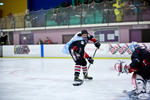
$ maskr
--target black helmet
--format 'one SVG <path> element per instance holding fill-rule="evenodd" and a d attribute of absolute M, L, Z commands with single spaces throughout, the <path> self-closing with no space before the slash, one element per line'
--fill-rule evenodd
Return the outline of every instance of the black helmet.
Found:
<path fill-rule="evenodd" d="M 88 34 L 87 30 L 83 30 L 82 29 L 81 34 Z"/>

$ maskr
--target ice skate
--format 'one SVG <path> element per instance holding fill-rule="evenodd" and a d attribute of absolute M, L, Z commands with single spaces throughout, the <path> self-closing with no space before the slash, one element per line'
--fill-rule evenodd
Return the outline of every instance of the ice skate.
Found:
<path fill-rule="evenodd" d="M 146 93 L 142 93 L 138 94 L 137 98 L 138 96 L 138 99 L 143 100 L 149 100 L 150 99 L 150 95 L 149 94 L 145 92 Z"/>
<path fill-rule="evenodd" d="M 74 86 L 80 86 L 83 82 L 84 81 L 80 79 L 79 76 L 75 76 L 74 79 L 73 87 Z"/>
<path fill-rule="evenodd" d="M 92 80 L 94 78 L 92 77 L 87 75 L 89 74 L 84 73 L 84 79 L 87 80 Z"/>
<path fill-rule="evenodd" d="M 137 89 L 127 92 L 127 94 L 129 97 L 130 98 L 134 100 L 149 100 L 150 98 L 149 94 L 145 92 L 142 92 L 142 90 L 139 94 L 137 91 Z"/>
<path fill-rule="evenodd" d="M 79 82 L 81 82 L 84 81 L 80 79 L 79 76 L 75 76 L 74 79 L 74 81 Z"/>

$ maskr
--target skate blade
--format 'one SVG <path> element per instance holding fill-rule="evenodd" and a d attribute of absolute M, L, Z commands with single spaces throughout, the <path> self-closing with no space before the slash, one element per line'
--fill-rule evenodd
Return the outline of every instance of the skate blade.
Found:
<path fill-rule="evenodd" d="M 92 79 L 83 79 L 86 81 L 90 81 L 94 79 Z"/>
<path fill-rule="evenodd" d="M 73 86 L 79 86 L 83 84 L 83 80 L 82 82 L 75 82 L 74 81 Z"/>

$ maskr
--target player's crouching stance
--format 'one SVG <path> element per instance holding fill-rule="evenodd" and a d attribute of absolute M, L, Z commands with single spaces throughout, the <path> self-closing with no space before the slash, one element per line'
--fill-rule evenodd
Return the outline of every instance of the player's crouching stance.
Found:
<path fill-rule="evenodd" d="M 128 91 L 128 96 L 137 100 L 145 99 L 149 100 L 150 98 L 150 52 L 145 49 L 141 47 L 136 43 L 132 43 L 129 47 L 132 52 L 131 59 L 132 63 L 131 61 L 130 65 L 126 65 L 124 62 L 120 61 L 120 62 L 115 64 L 115 66 L 114 66 L 116 70 L 120 73 L 132 73 L 133 71 L 132 81 L 133 79 L 133 84 L 135 88 L 135 90 L 133 90 L 129 92 Z"/>
<path fill-rule="evenodd" d="M 87 59 L 89 63 L 93 64 L 94 60 L 84 51 L 85 47 L 89 40 L 93 42 L 94 42 L 95 46 L 98 48 L 100 47 L 100 43 L 91 35 L 86 31 L 88 30 L 82 30 L 82 31 L 78 33 L 65 45 L 63 49 L 63 53 L 68 54 L 70 54 L 72 57 L 75 63 L 74 81 L 78 82 L 82 82 L 82 81 L 79 77 L 81 68 L 83 70 L 84 78 L 85 79 L 87 79 L 92 80 L 93 78 L 89 76 L 88 76 L 87 72 L 88 68 L 87 70 L 87 64 L 86 59 Z"/>

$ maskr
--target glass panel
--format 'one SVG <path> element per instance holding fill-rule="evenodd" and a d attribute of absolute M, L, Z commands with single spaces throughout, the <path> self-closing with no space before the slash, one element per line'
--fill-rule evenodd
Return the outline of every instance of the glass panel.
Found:
<path fill-rule="evenodd" d="M 36 11 L 30 12 L 31 24 L 32 27 L 45 27 L 45 19 L 46 21 L 45 16 L 47 12 L 46 10 L 39 10 L 41 11 Z"/>
<path fill-rule="evenodd" d="M 7 27 L 6 28 L 7 22 L 6 18 L 1 18 L 0 21 L 0 29 L 6 29 Z"/>
<path fill-rule="evenodd" d="M 69 16 L 70 14 L 69 20 L 70 18 L 69 22 L 69 25 L 80 25 L 81 23 L 81 13 L 82 9 L 81 6 L 71 6 L 69 10 Z"/>
<path fill-rule="evenodd" d="M 46 13 L 46 26 L 56 26 L 57 25 L 56 21 L 57 17 L 57 14 L 55 9 L 51 9 L 47 11 L 49 12 Z"/>
<path fill-rule="evenodd" d="M 140 1 L 142 0 L 106 0 L 102 2 L 102 0 L 96 0 L 96 3 L 91 0 L 83 0 L 85 1 L 83 2 L 87 4 L 78 4 L 75 6 L 64 7 L 58 8 L 53 8 L 48 10 L 30 11 L 32 12 L 25 14 L 27 15 L 17 15 L 19 14 L 11 15 L 11 14 L 6 17 L 0 19 L 0 28 L 3 29 L 23 28 L 34 27 L 43 27 L 52 26 L 75 25 L 94 24 L 112 23 L 121 22 L 131 22 L 146 21 L 150 21 L 150 16 L 149 18 L 150 12 L 150 7 L 147 1 L 146 0 Z"/>
<path fill-rule="evenodd" d="M 15 28 L 24 28 L 24 16 L 15 16 Z"/>

